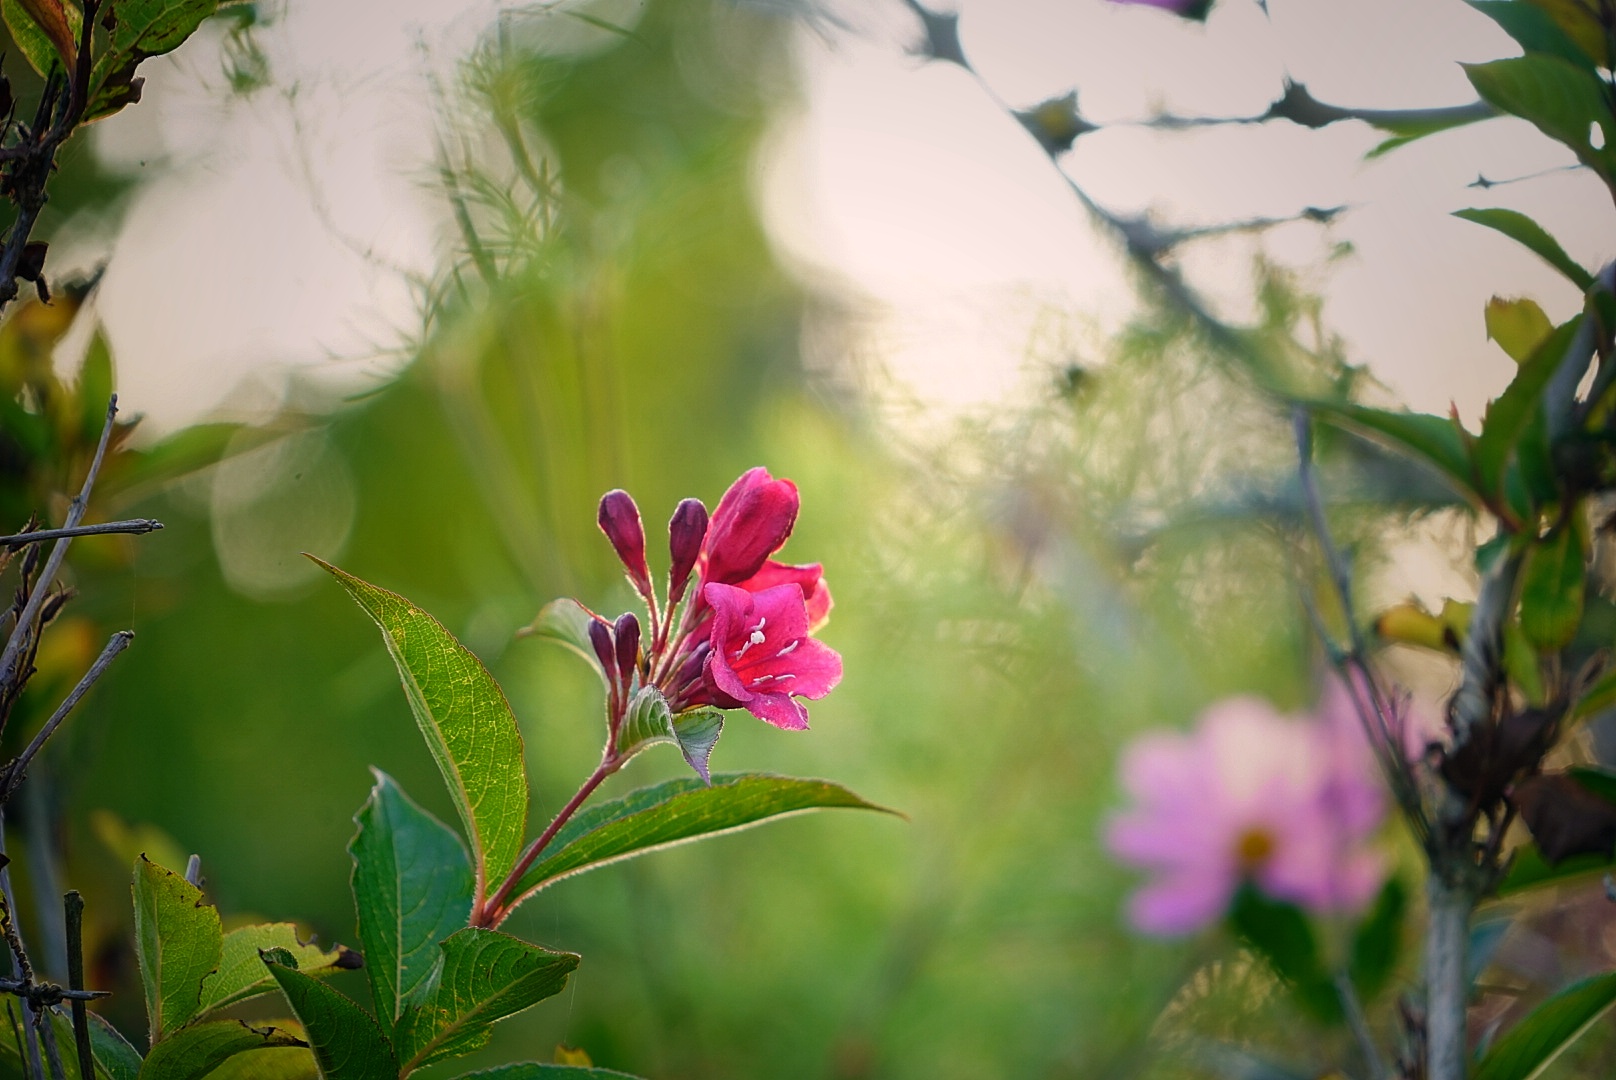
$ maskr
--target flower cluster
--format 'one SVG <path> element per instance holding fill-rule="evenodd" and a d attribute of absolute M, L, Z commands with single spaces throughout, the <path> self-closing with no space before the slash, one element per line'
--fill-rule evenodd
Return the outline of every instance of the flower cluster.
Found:
<path fill-rule="evenodd" d="M 1192 932 L 1222 917 L 1241 884 L 1250 882 L 1266 894 L 1323 915 L 1359 911 L 1377 893 L 1386 872 L 1381 856 L 1367 845 L 1386 813 L 1386 799 L 1369 745 L 1343 687 L 1332 687 L 1316 716 L 1288 719 L 1263 700 L 1237 696 L 1206 709 L 1191 734 L 1150 733 L 1127 750 L 1121 766 L 1123 786 L 1136 805 L 1110 821 L 1106 843 L 1116 857 L 1154 873 L 1154 879 L 1131 898 L 1130 919 L 1141 932 L 1165 936 Z"/>
<path fill-rule="evenodd" d="M 631 705 L 647 687 L 657 690 L 674 718 L 700 708 L 743 709 L 779 728 L 798 730 L 808 727 L 808 710 L 800 699 L 820 699 L 839 682 L 843 668 L 838 654 L 810 635 L 826 623 L 832 604 L 820 564 L 792 565 L 772 559 L 792 532 L 799 508 L 797 486 L 758 467 L 745 472 L 727 491 L 710 517 L 699 499 L 682 500 L 669 521 L 670 568 L 664 594 L 658 598 L 646 558 L 645 534 L 637 505 L 622 489 L 609 492 L 601 499 L 598 522 L 622 563 L 630 583 L 645 602 L 650 625 L 645 633 L 633 612 L 611 621 L 589 612 L 587 635 L 608 683 L 608 720 L 614 743 Z"/>

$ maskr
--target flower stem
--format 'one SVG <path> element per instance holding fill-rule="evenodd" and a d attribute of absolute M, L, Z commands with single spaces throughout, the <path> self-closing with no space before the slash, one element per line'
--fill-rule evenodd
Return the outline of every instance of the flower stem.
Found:
<path fill-rule="evenodd" d="M 496 929 L 512 910 L 511 896 L 520 879 L 543 852 L 560 830 L 601 783 L 620 768 L 627 759 L 616 754 L 612 746 L 608 746 L 601 763 L 538 837 L 528 847 L 495 892 L 474 913 L 472 925 Z"/>
<path fill-rule="evenodd" d="M 1427 989 L 1426 1037 L 1428 1052 L 1427 1080 L 1463 1080 L 1466 1074 L 1467 1046 L 1466 1011 L 1468 992 L 1467 965 L 1466 961 L 1472 894 L 1465 886 L 1446 881 L 1440 873 L 1433 872 L 1428 880 L 1429 919 L 1425 958 Z"/>

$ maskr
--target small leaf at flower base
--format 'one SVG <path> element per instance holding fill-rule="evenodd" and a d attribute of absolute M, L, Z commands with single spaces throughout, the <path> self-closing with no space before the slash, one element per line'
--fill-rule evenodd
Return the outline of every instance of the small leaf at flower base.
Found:
<path fill-rule="evenodd" d="M 1544 1002 L 1495 1041 L 1473 1073 L 1472 1080 L 1530 1080 L 1541 1075 L 1558 1056 L 1592 1026 L 1616 1001 L 1616 973 L 1607 973 L 1585 979 L 1571 985 Z"/>
<path fill-rule="evenodd" d="M 1406 889 L 1396 877 L 1388 879 L 1373 907 L 1355 932 L 1352 942 L 1349 963 L 1349 976 L 1363 999 L 1371 1000 L 1383 989 L 1396 968 L 1402 947 L 1403 924 L 1407 903 Z"/>
<path fill-rule="evenodd" d="M 1578 855 L 1598 856 L 1608 861 L 1616 851 L 1616 805 L 1597 794 L 1573 775 L 1560 773 L 1532 776 L 1515 784 L 1510 796 L 1531 832 L 1538 849 L 1552 866 Z"/>
<path fill-rule="evenodd" d="M 628 755 L 660 742 L 675 742 L 671 712 L 665 697 L 656 686 L 644 686 L 637 690 L 629 704 L 619 731 L 615 749 L 618 755 Z"/>
<path fill-rule="evenodd" d="M 1350 403 L 1336 402 L 1311 402 L 1308 408 L 1329 422 L 1363 432 L 1407 457 L 1423 463 L 1441 474 L 1460 491 L 1467 493 L 1473 490 L 1473 471 L 1466 445 L 1466 437 L 1462 428 L 1450 418 L 1427 414 L 1381 410 Z"/>
<path fill-rule="evenodd" d="M 608 1069 L 596 1067 L 541 1063 L 516 1063 L 462 1075 L 455 1080 L 641 1080 L 632 1075 Z"/>
<path fill-rule="evenodd" d="M 531 623 L 517 633 L 518 637 L 534 637 L 561 645 L 584 659 L 602 680 L 603 684 L 607 683 L 607 674 L 598 661 L 588 631 L 589 624 L 595 620 L 590 612 L 575 600 L 563 597 L 546 604 Z"/>
<path fill-rule="evenodd" d="M 576 954 L 554 952 L 499 932 L 481 928 L 465 928 L 441 943 L 439 962 L 427 979 L 415 988 L 403 1006 L 392 1040 L 406 1072 L 422 1065 L 460 1055 L 485 1045 L 491 1036 L 490 1025 L 560 992 L 580 959 Z"/>
<path fill-rule="evenodd" d="M 712 752 L 722 733 L 724 722 L 723 712 L 715 709 L 696 709 L 685 711 L 674 718 L 674 733 L 686 762 L 701 776 L 704 782 L 710 782 L 709 762 Z"/>
<path fill-rule="evenodd" d="M 1582 530 L 1569 524 L 1529 547 L 1522 570 L 1520 626 L 1528 641 L 1540 651 L 1557 651 L 1570 643 L 1581 619 L 1584 594 L 1585 559 Z"/>
<path fill-rule="evenodd" d="M 391 1046 L 374 1019 L 349 998 L 319 980 L 287 967 L 271 963 L 266 965 L 284 993 L 313 1051 L 325 1080 L 397 1080 L 400 1074 Z"/>
<path fill-rule="evenodd" d="M 258 1028 L 237 1020 L 220 1020 L 195 1024 L 172 1034 L 156 1044 L 141 1066 L 138 1080 L 202 1080 L 230 1058 L 243 1053 L 271 1047 L 300 1047 L 308 1045 L 289 1033 L 272 1027 Z"/>
<path fill-rule="evenodd" d="M 221 963 L 222 933 L 218 911 L 204 902 L 202 892 L 179 874 L 156 865 L 143 856 L 135 861 L 133 886 L 137 951 L 153 1046 L 194 1017 L 200 1008 L 203 981 Z"/>
<path fill-rule="evenodd" d="M 332 574 L 382 630 L 383 639 L 399 671 L 412 712 L 445 781 L 471 842 L 476 884 L 475 899 L 481 899 L 489 882 L 500 882 L 514 866 L 523 845 L 528 807 L 528 791 L 521 735 L 504 694 L 485 666 L 435 619 L 400 596 L 367 583 L 311 556 L 312 560 Z"/>
<path fill-rule="evenodd" d="M 1582 162 L 1609 180 L 1613 173 L 1612 138 L 1616 135 L 1600 78 L 1585 67 L 1554 55 L 1536 54 L 1482 64 L 1461 64 L 1476 91 L 1485 101 L 1504 112 L 1525 119 L 1549 137 L 1569 147 Z M 1590 128 L 1596 126 L 1605 133 L 1597 149 L 1590 140 Z"/>
<path fill-rule="evenodd" d="M 388 775 L 378 771 L 371 795 L 356 817 L 359 830 L 348 847 L 355 863 L 352 880 L 360 933 L 378 1016 L 389 1024 L 396 1020 L 402 1000 L 429 975 L 440 957 L 439 943 L 469 921 L 474 883 L 470 860 L 458 836 L 412 801 Z"/>
<path fill-rule="evenodd" d="M 773 818 L 827 808 L 863 809 L 900 816 L 894 811 L 866 801 L 840 785 L 821 780 L 806 780 L 763 774 L 740 773 L 713 776 L 710 784 L 694 779 L 678 779 L 647 787 L 580 812 L 556 835 L 546 855 L 524 874 L 513 894 L 519 899 L 564 878 L 615 862 L 694 839 L 737 831 Z"/>
<path fill-rule="evenodd" d="M 1488 337 L 1499 345 L 1505 353 L 1518 363 L 1524 363 L 1555 329 L 1553 324 L 1535 301 L 1525 298 L 1508 299 L 1494 295 L 1486 305 L 1485 320 Z"/>
<path fill-rule="evenodd" d="M 1229 912 L 1229 923 L 1236 935 L 1257 950 L 1279 976 L 1292 986 L 1299 1006 L 1318 1020 L 1338 1023 L 1342 1018 L 1339 1000 L 1334 983 L 1322 964 L 1316 936 L 1305 914 L 1294 905 L 1269 898 L 1248 884 L 1238 891 Z"/>
<path fill-rule="evenodd" d="M 203 981 L 199 1015 L 247 1000 L 274 989 L 274 984 L 260 957 L 260 953 L 273 949 L 283 951 L 288 959 L 282 962 L 307 973 L 328 972 L 358 965 L 358 957 L 339 945 L 329 951 L 300 941 L 296 927 L 290 923 L 274 923 L 242 927 L 223 935 L 220 966 Z"/>
<path fill-rule="evenodd" d="M 1515 210 L 1504 208 L 1472 208 L 1455 211 L 1454 216 L 1491 228 L 1513 239 L 1538 255 L 1572 281 L 1583 292 L 1587 292 L 1594 283 L 1594 276 L 1569 256 L 1558 242 L 1533 219 Z"/>

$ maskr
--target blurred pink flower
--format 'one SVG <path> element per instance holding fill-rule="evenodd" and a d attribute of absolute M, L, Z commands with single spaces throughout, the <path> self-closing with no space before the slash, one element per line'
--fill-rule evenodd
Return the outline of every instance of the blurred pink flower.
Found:
<path fill-rule="evenodd" d="M 1360 910 L 1376 894 L 1384 878 L 1384 862 L 1366 843 L 1384 818 L 1385 800 L 1366 741 L 1339 721 L 1340 709 L 1320 718 L 1287 719 L 1262 699 L 1238 696 L 1210 707 L 1190 734 L 1148 733 L 1123 754 L 1121 783 L 1136 805 L 1110 821 L 1106 844 L 1117 858 L 1152 872 L 1155 878 L 1131 897 L 1129 919 L 1142 932 L 1160 935 L 1187 934 L 1221 918 L 1239 886 L 1248 880 L 1270 896 L 1324 915 Z"/>

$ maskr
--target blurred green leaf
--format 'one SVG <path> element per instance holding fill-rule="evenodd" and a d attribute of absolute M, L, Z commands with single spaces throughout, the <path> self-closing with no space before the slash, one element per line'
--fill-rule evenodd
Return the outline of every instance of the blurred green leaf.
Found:
<path fill-rule="evenodd" d="M 1573 883 L 1580 879 L 1592 877 L 1611 868 L 1613 861 L 1596 854 L 1576 855 L 1551 865 L 1533 842 L 1523 845 L 1515 851 L 1510 868 L 1495 891 L 1496 897 L 1503 898 L 1541 886 Z"/>
<path fill-rule="evenodd" d="M 1572 707 L 1568 715 L 1569 720 L 1583 719 L 1616 705 L 1616 669 L 1612 669 L 1599 678 L 1577 701 Z"/>
<path fill-rule="evenodd" d="M 1474 457 L 1479 484 L 1486 495 L 1500 494 L 1506 466 L 1524 436 L 1540 412 L 1543 395 L 1582 321 L 1582 316 L 1577 316 L 1552 332 L 1521 364 L 1514 378 L 1504 392 L 1489 404 L 1474 449 Z"/>
<path fill-rule="evenodd" d="M 398 669 L 409 703 L 467 830 L 473 852 L 477 898 L 481 898 L 489 883 L 502 881 L 518 859 L 525 835 L 528 795 L 522 739 L 505 695 L 481 661 L 434 619 L 402 597 L 369 584 L 321 560 L 309 557 L 332 574 L 381 628 L 386 646 Z"/>
<path fill-rule="evenodd" d="M 1477 1066 L 1473 1080 L 1529 1080 L 1540 1075 L 1559 1055 L 1595 1023 L 1616 1001 L 1616 973 L 1607 973 L 1579 981 L 1545 1001 L 1498 1039 Z"/>
<path fill-rule="evenodd" d="M 1572 259 L 1552 236 L 1530 217 L 1517 211 L 1505 208 L 1471 208 L 1453 212 L 1454 216 L 1491 228 L 1517 241 L 1552 265 L 1573 282 L 1582 292 L 1587 292 L 1594 283 L 1593 275 Z"/>
<path fill-rule="evenodd" d="M 286 966 L 266 962 L 301 1025 L 326 1080 L 397 1080 L 399 1071 L 392 1049 L 374 1019 L 349 998 L 320 981 Z"/>
<path fill-rule="evenodd" d="M 370 796 L 355 818 L 359 829 L 348 847 L 354 863 L 352 882 L 360 935 L 378 1016 L 390 1023 L 398 1018 L 402 1001 L 430 974 L 440 957 L 439 943 L 467 923 L 471 910 L 474 879 L 470 859 L 457 835 L 413 802 L 391 778 L 378 770 Z"/>
<path fill-rule="evenodd" d="M 1594 767 L 1576 767 L 1567 770 L 1567 774 L 1574 779 L 1584 788 L 1608 802 L 1616 804 L 1616 773 Z"/>
<path fill-rule="evenodd" d="M 1471 0 L 1471 6 L 1491 18 L 1528 53 L 1540 53 L 1556 56 L 1592 70 L 1595 63 L 1576 44 L 1546 10 L 1518 0 Z"/>
<path fill-rule="evenodd" d="M 530 624 L 518 633 L 519 637 L 531 636 L 561 645 L 584 659 L 589 666 L 605 683 L 606 676 L 589 640 L 587 628 L 593 616 L 582 604 L 572 598 L 560 598 L 545 605 Z"/>
<path fill-rule="evenodd" d="M 1474 474 L 1465 443 L 1465 433 L 1455 420 L 1430 414 L 1385 411 L 1351 403 L 1314 401 L 1307 404 L 1310 410 L 1333 423 L 1366 432 L 1391 448 L 1426 464 L 1441 473 L 1462 492 L 1473 492 Z"/>
<path fill-rule="evenodd" d="M 1525 363 L 1554 330 L 1554 325 L 1536 302 L 1527 298 L 1508 299 L 1494 295 L 1486 304 L 1485 321 L 1488 337 L 1499 345 L 1517 363 Z"/>
<path fill-rule="evenodd" d="M 1477 122 L 1485 116 L 1459 114 L 1429 120 L 1413 121 L 1382 122 L 1375 124 L 1377 129 L 1387 132 L 1390 137 L 1373 147 L 1365 156 L 1366 160 L 1373 160 L 1420 139 Z"/>
<path fill-rule="evenodd" d="M 1486 63 L 1461 65 L 1481 98 L 1503 111 L 1527 120 L 1545 134 L 1571 148 L 1580 160 L 1608 179 L 1613 175 L 1611 142 L 1615 136 L 1604 84 L 1591 70 L 1557 56 L 1536 54 Z M 1590 142 L 1590 128 L 1596 126 L 1604 133 L 1598 149 Z"/>
<path fill-rule="evenodd" d="M 1343 1019 L 1337 990 L 1321 959 L 1318 943 L 1311 924 L 1304 913 L 1294 905 L 1269 898 L 1250 885 L 1244 885 L 1237 893 L 1228 916 L 1231 930 L 1264 957 L 1276 974 L 1293 987 L 1299 1006 L 1317 1019 L 1335 1024 Z"/>
<path fill-rule="evenodd" d="M 1354 934 L 1349 959 L 1349 975 L 1358 992 L 1366 1001 L 1374 998 L 1386 985 L 1395 970 L 1401 953 L 1404 918 L 1407 906 L 1407 893 L 1400 880 L 1393 877 L 1388 879 L 1374 905 Z"/>
<path fill-rule="evenodd" d="M 717 835 L 745 828 L 769 819 L 824 808 L 852 808 L 896 813 L 868 802 L 838 784 L 820 780 L 803 780 L 764 774 L 730 774 L 713 777 L 710 785 L 694 779 L 679 779 L 648 787 L 580 812 L 552 840 L 551 853 L 525 872 L 513 894 L 520 899 L 565 877 L 696 838 Z"/>
<path fill-rule="evenodd" d="M 1556 651 L 1567 646 L 1575 635 L 1582 613 L 1584 593 L 1585 556 L 1581 529 L 1568 523 L 1530 546 L 1522 568 L 1520 625 L 1528 641 L 1540 651 Z"/>
<path fill-rule="evenodd" d="M 580 959 L 576 954 L 555 952 L 485 928 L 465 928 L 441 943 L 439 958 L 430 975 L 406 999 L 395 1030 L 394 1043 L 405 1072 L 431 1062 L 462 1055 L 488 1043 L 492 1024 L 560 992 Z"/>
<path fill-rule="evenodd" d="M 461 1075 L 455 1080 L 640 1080 L 628 1074 L 596 1067 L 533 1063 L 517 1063 Z"/>
<path fill-rule="evenodd" d="M 122 1035 L 115 1027 L 97 1012 L 87 1011 L 93 1056 L 99 1071 L 105 1071 L 109 1080 L 137 1080 L 142 1063 L 141 1055 Z M 0 1042 L 5 1041 L 0 1034 Z"/>
<path fill-rule="evenodd" d="M 98 327 L 89 344 L 81 366 L 77 386 L 77 392 L 80 417 L 80 439 L 93 446 L 105 424 L 108 404 L 114 389 L 114 374 L 110 348 L 103 330 Z"/>
<path fill-rule="evenodd" d="M 204 979 L 219 965 L 223 941 L 218 910 L 205 903 L 200 889 L 186 881 L 183 876 L 155 864 L 142 856 L 134 864 L 134 898 L 136 942 L 153 1046 L 198 1014 Z"/>
<path fill-rule="evenodd" d="M 275 1028 L 256 1028 L 238 1020 L 217 1020 L 192 1025 L 170 1035 L 155 1045 L 140 1068 L 139 1080 L 201 1080 L 228 1059 L 238 1054 L 269 1047 L 292 1047 L 305 1045 L 299 1038 Z"/>
<path fill-rule="evenodd" d="M 315 945 L 300 942 L 295 924 L 281 922 L 241 927 L 223 935 L 220 960 L 217 969 L 203 981 L 199 1014 L 219 1009 L 271 991 L 273 983 L 260 958 L 261 951 L 281 948 L 294 958 L 298 969 L 305 972 L 328 971 L 343 965 L 345 951 L 339 947 L 328 952 Z"/>
<path fill-rule="evenodd" d="M 1572 41 L 1581 53 L 1599 67 L 1609 67 L 1611 59 L 1607 31 L 1594 4 L 1587 0 L 1517 0 L 1530 6 L 1546 12 L 1567 37 Z"/>

